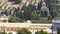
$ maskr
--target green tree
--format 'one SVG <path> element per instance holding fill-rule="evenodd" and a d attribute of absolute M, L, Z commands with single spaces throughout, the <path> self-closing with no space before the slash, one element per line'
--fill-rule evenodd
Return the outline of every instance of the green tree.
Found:
<path fill-rule="evenodd" d="M 40 14 L 40 10 L 36 11 L 35 9 L 33 12 L 32 10 L 31 16 L 32 20 L 39 20 Z"/>
<path fill-rule="evenodd" d="M 31 11 L 32 13 L 31 8 L 30 6 L 26 7 L 25 7 L 24 11 L 25 9 L 25 19 L 27 20 L 31 20 Z"/>
<path fill-rule="evenodd" d="M 21 19 L 15 16 L 13 16 L 9 18 L 9 22 L 21 22 Z"/>
<path fill-rule="evenodd" d="M 0 32 L 0 34 L 8 34 L 4 31 L 2 32 Z"/>
<path fill-rule="evenodd" d="M 51 17 L 53 18 L 57 16 L 57 10 L 56 5 L 52 3 L 51 6 L 52 6 L 51 9 Z"/>
<path fill-rule="evenodd" d="M 34 34 L 48 34 L 48 33 L 42 30 L 40 31 L 38 31 Z"/>
<path fill-rule="evenodd" d="M 19 7 L 15 10 L 14 14 L 18 17 L 21 18 L 22 14 L 21 15 L 21 11 Z"/>
<path fill-rule="evenodd" d="M 12 34 L 12 32 L 7 33 L 10 34 Z"/>
<path fill-rule="evenodd" d="M 17 31 L 17 34 L 30 34 L 32 33 L 25 28 L 21 28 L 23 29 Z"/>
<path fill-rule="evenodd" d="M 56 0 L 45 0 L 46 3 L 49 9 L 51 18 L 53 18 L 57 16 L 57 7 L 55 3 L 56 2 L 58 1 Z"/>

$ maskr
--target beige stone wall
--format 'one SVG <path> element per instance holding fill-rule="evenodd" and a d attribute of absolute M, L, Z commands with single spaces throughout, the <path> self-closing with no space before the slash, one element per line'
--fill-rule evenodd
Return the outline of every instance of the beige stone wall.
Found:
<path fill-rule="evenodd" d="M 16 31 L 22 28 L 18 27 L 0 27 L 0 31 L 5 31 L 3 30 L 8 31 Z M 32 30 L 39 30 L 43 29 L 43 30 L 47 28 L 35 28 L 29 27 L 25 29 Z"/>
<path fill-rule="evenodd" d="M 0 31 L 4 31 L 2 30 L 9 31 L 16 31 L 22 29 L 20 28 L 25 28 L 29 30 L 41 30 L 41 29 L 45 30 L 49 27 L 53 25 L 51 24 L 36 24 L 28 23 L 30 24 L 26 23 L 0 23 Z M 47 28 L 47 26 L 48 26 L 48 27 Z"/>

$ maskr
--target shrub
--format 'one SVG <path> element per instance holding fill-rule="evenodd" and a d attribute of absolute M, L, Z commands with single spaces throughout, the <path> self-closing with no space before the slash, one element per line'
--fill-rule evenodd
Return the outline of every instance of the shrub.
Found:
<path fill-rule="evenodd" d="M 40 21 L 39 19 L 40 23 L 51 23 L 52 22 L 51 18 L 49 21 L 47 17 L 42 17 L 41 19 L 40 17 Z"/>
<path fill-rule="evenodd" d="M 41 30 L 42 31 L 38 31 L 34 34 L 48 34 L 48 32 Z"/>
<path fill-rule="evenodd" d="M 9 18 L 9 22 L 21 22 L 21 19 L 15 16 L 13 16 Z"/>
<path fill-rule="evenodd" d="M 51 18 L 49 21 L 47 17 L 43 17 L 38 20 L 31 20 L 32 23 L 52 23 L 52 22 Z"/>
<path fill-rule="evenodd" d="M 0 34 L 8 34 L 5 32 L 0 32 Z"/>
<path fill-rule="evenodd" d="M 3 22 L 7 22 L 7 20 L 3 20 Z"/>
<path fill-rule="evenodd" d="M 31 20 L 32 23 L 40 23 L 40 21 L 38 20 Z"/>
<path fill-rule="evenodd" d="M 19 30 L 18 29 L 17 34 L 30 34 L 32 33 L 25 28 L 23 28 Z"/>
<path fill-rule="evenodd" d="M 12 32 L 7 33 L 10 34 L 12 34 Z"/>

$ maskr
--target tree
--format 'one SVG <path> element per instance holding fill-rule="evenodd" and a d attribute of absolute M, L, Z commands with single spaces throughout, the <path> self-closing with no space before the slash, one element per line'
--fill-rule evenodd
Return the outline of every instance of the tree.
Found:
<path fill-rule="evenodd" d="M 9 22 L 21 22 L 21 19 L 15 16 L 13 16 L 9 18 Z"/>
<path fill-rule="evenodd" d="M 27 20 L 31 20 L 31 11 L 32 13 L 31 8 L 30 6 L 26 7 L 25 8 L 25 19 Z"/>
<path fill-rule="evenodd" d="M 22 14 L 22 13 L 19 7 L 15 10 L 14 14 L 18 17 L 21 18 Z"/>
<path fill-rule="evenodd" d="M 10 34 L 12 34 L 12 32 L 7 33 Z"/>
<path fill-rule="evenodd" d="M 40 31 L 38 31 L 34 34 L 48 34 L 48 33 L 42 30 Z"/>
<path fill-rule="evenodd" d="M 37 10 L 40 10 L 42 5 L 42 1 L 39 1 L 38 5 Z"/>
<path fill-rule="evenodd" d="M 17 34 L 30 34 L 32 33 L 25 28 L 21 28 L 23 29 L 17 31 Z"/>
<path fill-rule="evenodd" d="M 0 34 L 6 34 L 8 33 L 0 32 Z"/>
<path fill-rule="evenodd" d="M 0 34 L 7 34 L 5 31 L 5 29 L 2 33 L 0 30 Z"/>
<path fill-rule="evenodd" d="M 52 19 L 53 18 L 57 15 L 57 8 L 55 4 L 55 2 L 58 0 L 45 0 L 46 3 L 48 8 L 49 8 L 50 14 Z"/>
<path fill-rule="evenodd" d="M 32 10 L 31 16 L 32 20 L 39 20 L 39 19 L 40 15 L 39 17 L 40 13 L 40 9 L 39 11 L 34 10 L 33 12 Z"/>
<path fill-rule="evenodd" d="M 52 18 L 56 17 L 57 15 L 57 10 L 56 5 L 52 3 L 51 12 L 50 13 Z"/>

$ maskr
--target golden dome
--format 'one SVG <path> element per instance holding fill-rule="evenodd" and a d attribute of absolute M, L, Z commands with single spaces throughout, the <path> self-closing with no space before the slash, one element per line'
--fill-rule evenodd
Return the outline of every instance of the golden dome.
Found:
<path fill-rule="evenodd" d="M 44 2 L 43 1 L 42 6 L 46 6 L 46 3 Z"/>

